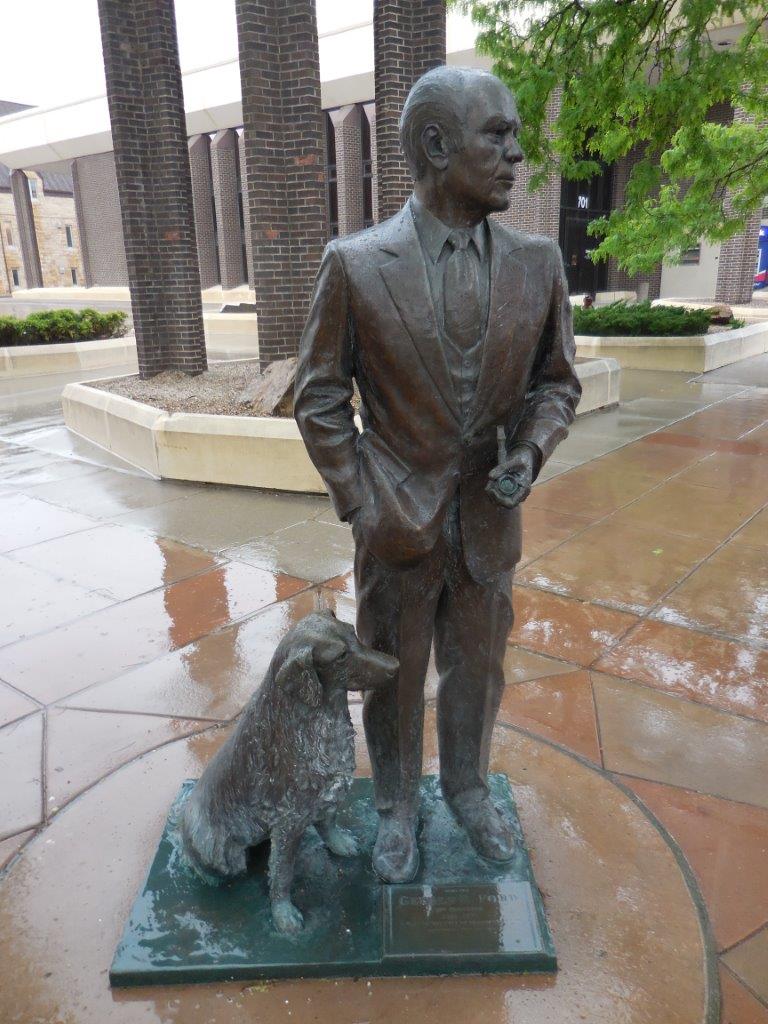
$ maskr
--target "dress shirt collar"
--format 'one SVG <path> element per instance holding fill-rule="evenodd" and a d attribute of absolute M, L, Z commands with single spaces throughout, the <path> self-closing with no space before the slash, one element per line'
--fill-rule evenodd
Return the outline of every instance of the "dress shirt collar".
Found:
<path fill-rule="evenodd" d="M 452 230 L 427 209 L 425 205 L 413 194 L 410 199 L 411 208 L 421 243 L 431 260 L 436 264 Z M 485 219 L 472 228 L 467 230 L 481 260 L 485 258 L 486 245 L 485 234 Z"/>

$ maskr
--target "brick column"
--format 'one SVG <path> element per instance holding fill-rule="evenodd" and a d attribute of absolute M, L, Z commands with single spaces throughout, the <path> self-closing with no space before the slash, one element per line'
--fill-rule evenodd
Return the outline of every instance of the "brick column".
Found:
<path fill-rule="evenodd" d="M 239 203 L 240 199 L 238 137 L 234 128 L 218 131 L 211 142 L 211 165 L 216 214 L 221 287 L 228 289 L 237 287 L 245 282 L 247 275 L 243 258 L 243 234 L 240 219 Z"/>
<path fill-rule="evenodd" d="M 252 239 L 248 221 L 248 212 L 249 208 L 247 184 L 247 177 L 245 153 L 244 133 L 241 129 L 238 134 L 239 160 L 239 175 L 242 200 L 242 207 L 244 215 L 244 231 L 246 255 L 246 264 L 248 286 L 253 289 L 253 262 Z"/>
<path fill-rule="evenodd" d="M 219 273 L 217 253 L 210 150 L 210 138 L 206 133 L 191 138 L 188 143 L 192 189 L 193 208 L 201 289 L 207 289 L 219 283 Z"/>
<path fill-rule="evenodd" d="M 729 303 L 748 303 L 752 300 L 755 269 L 757 256 L 759 232 L 762 220 L 759 210 L 750 217 L 744 230 L 722 243 L 719 256 L 716 288 L 714 297 L 717 301 Z"/>
<path fill-rule="evenodd" d="M 363 105 L 364 113 L 368 121 L 370 136 L 371 158 L 372 192 L 372 210 L 374 223 L 378 223 L 379 219 L 378 208 L 378 165 L 377 150 L 376 127 L 376 106 L 374 101 Z"/>
<path fill-rule="evenodd" d="M 359 105 L 350 105 L 329 112 L 335 134 L 336 157 L 338 192 L 338 213 L 339 235 L 343 236 L 361 230 L 364 225 L 364 218 L 362 180 L 362 154 L 361 115 Z"/>
<path fill-rule="evenodd" d="M 730 303 L 748 303 L 752 300 L 755 268 L 757 257 L 759 232 L 762 220 L 761 211 L 757 210 L 748 220 L 743 230 L 722 243 L 719 256 L 715 300 Z M 733 110 L 732 123 L 753 124 L 753 118 L 737 105 Z M 768 126 L 768 121 L 764 121 L 762 126 Z M 726 208 L 730 204 L 726 196 Z M 720 117 L 727 118 L 727 113 Z"/>
<path fill-rule="evenodd" d="M 106 81 L 132 306 L 141 378 L 148 378 L 168 368 L 196 374 L 207 368 L 195 234 L 191 178 L 173 0 L 98 0 Z"/>
<path fill-rule="evenodd" d="M 446 23 L 445 0 L 374 0 L 373 27 L 374 31 L 377 162 L 378 216 L 385 219 L 395 214 L 402 206 L 412 190 L 411 177 L 400 146 L 398 126 L 400 113 L 410 88 L 419 77 L 431 68 L 446 63 Z"/>
<path fill-rule="evenodd" d="M 236 0 L 247 173 L 247 185 L 261 364 L 295 355 L 306 318 L 314 280 L 328 235 L 317 31 L 314 0 Z"/>
<path fill-rule="evenodd" d="M 43 287 L 42 271 L 35 226 L 33 209 L 29 186 L 29 180 L 24 171 L 16 169 L 11 172 L 11 185 L 26 283 L 27 288 Z"/>

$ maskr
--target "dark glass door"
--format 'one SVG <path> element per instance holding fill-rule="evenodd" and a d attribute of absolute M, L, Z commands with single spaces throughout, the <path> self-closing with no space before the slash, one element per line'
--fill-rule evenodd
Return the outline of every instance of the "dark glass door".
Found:
<path fill-rule="evenodd" d="M 560 228 L 559 241 L 565 265 L 569 291 L 573 294 L 605 290 L 607 278 L 607 267 L 605 263 L 594 264 L 589 257 L 591 252 L 598 245 L 598 240 L 588 234 L 587 229 L 590 222 L 609 213 L 611 208 L 612 179 L 611 168 L 607 166 L 601 174 L 587 180 L 577 181 L 563 181 L 561 191 Z"/>

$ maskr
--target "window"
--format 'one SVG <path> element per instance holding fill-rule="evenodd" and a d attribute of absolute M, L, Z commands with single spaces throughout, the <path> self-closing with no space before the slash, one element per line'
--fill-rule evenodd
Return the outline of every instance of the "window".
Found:
<path fill-rule="evenodd" d="M 37 181 L 32 178 L 28 178 L 28 182 L 30 195 L 32 199 L 36 199 L 38 195 L 37 185 Z"/>
<path fill-rule="evenodd" d="M 66 243 L 68 248 L 71 249 L 73 248 L 73 239 L 72 230 L 70 225 L 65 225 Z"/>
<path fill-rule="evenodd" d="M 697 245 L 686 250 L 682 253 L 681 262 L 683 264 L 699 264 L 700 260 L 700 245 Z"/>
<path fill-rule="evenodd" d="M 72 266 L 71 271 L 72 285 L 78 285 L 77 269 Z"/>
<path fill-rule="evenodd" d="M 5 231 L 7 245 L 10 247 L 14 247 L 13 234 L 11 227 L 6 226 Z"/>
<path fill-rule="evenodd" d="M 14 268 L 12 271 L 12 278 L 14 286 L 19 286 L 20 282 L 18 269 Z"/>

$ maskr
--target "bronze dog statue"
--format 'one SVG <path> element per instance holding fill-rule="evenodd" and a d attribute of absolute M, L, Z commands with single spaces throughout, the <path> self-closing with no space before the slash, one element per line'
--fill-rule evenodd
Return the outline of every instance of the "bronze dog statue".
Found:
<path fill-rule="evenodd" d="M 181 810 L 180 827 L 183 848 L 190 865 L 205 877 L 230 878 L 246 871 L 246 850 L 270 838 L 269 883 L 274 926 L 282 933 L 296 933 L 303 927 L 303 916 L 290 900 L 296 853 L 304 831 L 314 823 L 329 851 L 340 856 L 353 856 L 359 851 L 354 836 L 336 824 L 337 809 L 348 790 L 354 768 L 354 735 L 347 702 L 347 691 L 372 689 L 393 684 L 399 668 L 397 659 L 361 645 L 352 626 L 338 620 L 327 610 L 306 615 L 283 639 L 276 650 L 262 684 L 244 710 L 235 730 L 211 761 Z"/>

